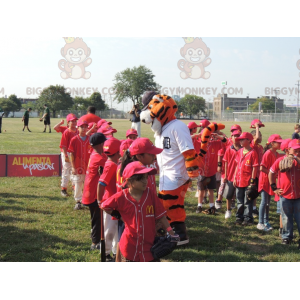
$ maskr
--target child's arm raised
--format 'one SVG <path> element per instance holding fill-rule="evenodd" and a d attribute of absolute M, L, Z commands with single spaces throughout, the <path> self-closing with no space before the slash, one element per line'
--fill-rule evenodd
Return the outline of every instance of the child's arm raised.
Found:
<path fill-rule="evenodd" d="M 63 124 L 64 124 L 64 120 L 62 120 L 52 128 L 56 131 L 57 131 L 59 127 Z"/>

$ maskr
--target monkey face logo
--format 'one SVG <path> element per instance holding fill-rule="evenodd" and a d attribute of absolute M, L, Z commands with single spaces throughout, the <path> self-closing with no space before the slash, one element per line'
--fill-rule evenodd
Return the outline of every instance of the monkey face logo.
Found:
<path fill-rule="evenodd" d="M 186 37 L 187 38 L 183 38 L 185 42 L 185 46 L 181 48 L 180 53 L 184 59 L 178 60 L 178 67 L 181 72 L 179 76 L 183 79 L 191 78 L 192 79 L 208 79 L 210 76 L 210 72 L 205 71 L 205 67 L 211 64 L 211 59 L 209 58 L 210 50 L 202 40 L 201 38 Z"/>
<path fill-rule="evenodd" d="M 61 78 L 66 79 L 72 78 L 73 79 L 79 79 L 81 78 L 88 79 L 92 76 L 90 72 L 85 71 L 85 68 L 91 64 L 92 60 L 89 56 L 90 56 L 91 52 L 90 48 L 88 48 L 85 42 L 81 38 L 67 37 L 63 39 L 65 39 L 66 44 L 61 50 L 61 55 L 66 59 L 62 59 L 58 62 L 58 66 L 61 71 Z"/>

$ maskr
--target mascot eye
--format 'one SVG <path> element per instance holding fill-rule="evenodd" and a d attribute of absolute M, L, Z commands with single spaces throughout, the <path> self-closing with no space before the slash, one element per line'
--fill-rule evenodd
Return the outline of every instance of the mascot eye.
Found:
<path fill-rule="evenodd" d="M 69 52 L 69 55 L 73 55 L 73 51 L 71 49 Z"/>
<path fill-rule="evenodd" d="M 153 105 L 150 105 L 149 108 L 152 109 Z"/>
<path fill-rule="evenodd" d="M 84 54 L 83 53 L 83 51 L 81 50 L 77 53 L 80 55 Z"/>
<path fill-rule="evenodd" d="M 188 52 L 189 55 L 192 55 L 193 53 L 192 49 L 191 51 L 190 49 Z"/>
<path fill-rule="evenodd" d="M 200 49 L 198 52 L 199 57 L 202 53 L 202 51 Z"/>

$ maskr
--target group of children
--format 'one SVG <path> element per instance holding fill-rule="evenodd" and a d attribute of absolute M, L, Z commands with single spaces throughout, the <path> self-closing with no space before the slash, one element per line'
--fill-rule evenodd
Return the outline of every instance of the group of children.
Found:
<path fill-rule="evenodd" d="M 66 127 L 63 120 L 53 128 L 62 134 L 60 146 L 61 150 L 62 168 L 61 196 L 68 196 L 67 188 L 71 180 L 74 191 L 75 211 L 84 207 L 90 208 L 92 249 L 100 249 L 101 208 L 104 212 L 103 217 L 107 261 L 154 261 L 150 250 L 157 232 L 161 231 L 171 235 L 175 234 L 166 219 L 166 212 L 157 196 L 155 177 L 157 169 L 153 168 L 156 158 L 163 150 L 154 146 L 148 138 L 139 138 L 136 129 L 128 129 L 124 140 L 118 140 L 112 135 L 118 131 L 112 127 L 112 123 L 105 120 L 90 123 L 82 117 L 78 120 L 74 114 L 68 114 Z M 197 189 L 198 205 L 195 213 L 215 214 L 222 206 L 222 199 L 226 198 L 226 208 L 225 219 L 230 218 L 236 201 L 237 205 L 235 225 L 253 225 L 253 214 L 259 215 L 258 230 L 269 231 L 273 229 L 269 221 L 269 209 L 271 198 L 274 194 L 280 215 L 280 233 L 284 244 L 290 243 L 293 237 L 293 216 L 295 217 L 300 233 L 300 159 L 300 140 L 284 140 L 277 134 L 271 135 L 265 148 L 260 145 L 262 138 L 260 128 L 265 126 L 258 118 L 251 123 L 252 132 L 242 132 L 242 128 L 237 124 L 232 126 L 230 139 L 221 131 L 216 131 L 208 142 L 206 154 L 199 167 L 200 175 L 197 180 Z M 201 131 L 211 123 L 204 119 L 198 126 L 194 121 L 188 124 L 195 150 L 199 153 L 201 148 Z M 279 171 L 279 161 L 285 156 L 276 152 L 280 150 L 295 155 L 294 172 L 284 174 Z M 249 187 L 258 189 L 261 194 L 259 213 L 256 207 L 256 200 L 250 202 L 245 195 Z M 203 210 L 203 203 L 207 192 L 209 199 L 209 208 Z M 218 198 L 214 199 L 214 189 L 218 189 Z M 199 133 L 196 133 L 199 126 Z"/>

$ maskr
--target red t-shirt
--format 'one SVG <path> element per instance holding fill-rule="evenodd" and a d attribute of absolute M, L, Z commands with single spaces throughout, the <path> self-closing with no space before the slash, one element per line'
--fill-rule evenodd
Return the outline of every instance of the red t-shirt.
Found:
<path fill-rule="evenodd" d="M 55 129 L 57 133 L 61 133 L 60 132 L 63 134 L 66 129 L 67 131 L 68 127 L 66 126 L 59 126 L 59 127 Z"/>
<path fill-rule="evenodd" d="M 265 172 L 260 172 L 259 178 L 258 191 L 260 192 L 263 190 L 268 193 L 268 194 L 273 196 L 275 194 L 274 193 L 271 188 L 269 183 L 268 174 L 264 173 Z M 274 154 L 271 150 L 267 150 L 264 154 L 260 165 L 264 167 L 268 170 L 270 170 L 271 167 L 274 163 L 278 157 L 278 153 Z"/>
<path fill-rule="evenodd" d="M 105 163 L 107 159 L 107 157 L 104 153 L 101 155 L 94 151 L 90 154 L 90 158 L 86 174 L 83 191 L 82 203 L 85 204 L 90 204 L 94 202 L 97 198 L 97 187 L 99 179 L 99 175 L 98 170 L 100 166 L 104 168 Z"/>
<path fill-rule="evenodd" d="M 83 141 L 78 134 L 71 139 L 68 151 L 69 152 L 73 153 L 75 161 L 75 167 L 77 171 L 77 174 L 81 175 L 82 174 L 86 174 L 87 167 L 89 162 L 90 153 L 89 152 L 90 147 L 91 147 L 89 143 L 89 138 L 87 135 L 84 141 Z"/>
<path fill-rule="evenodd" d="M 296 199 L 300 198 L 300 165 L 296 162 L 298 161 L 294 161 L 293 165 L 290 171 L 288 172 L 284 172 L 280 174 L 279 184 L 278 187 L 280 186 L 280 188 L 284 190 L 283 191 L 281 196 L 287 199 Z M 279 164 L 283 157 L 280 157 L 280 158 L 276 160 L 274 164 L 271 166 L 270 171 L 273 173 L 278 173 L 279 171 Z"/>
<path fill-rule="evenodd" d="M 233 145 L 226 150 L 223 159 L 224 162 L 227 162 L 227 180 L 233 182 L 234 180 L 234 176 L 236 168 L 236 164 L 237 165 L 235 160 L 238 150 L 235 149 Z"/>
<path fill-rule="evenodd" d="M 221 141 L 220 141 L 213 140 L 208 142 L 207 151 L 206 155 L 204 157 L 201 162 L 199 167 L 201 176 L 210 177 L 216 174 L 217 173 L 218 159 L 218 152 L 223 146 Z"/>
<path fill-rule="evenodd" d="M 152 246 L 156 235 L 155 224 L 155 220 L 160 218 L 166 215 L 166 211 L 157 196 L 156 192 L 148 188 L 144 192 L 139 202 L 132 198 L 128 189 L 122 191 L 117 193 L 103 202 L 100 206 L 104 209 L 113 209 L 119 211 L 125 224 L 125 228 L 120 241 L 120 250 L 124 257 L 130 260 L 138 262 L 144 262 L 151 261 L 154 259 L 150 250 Z"/>
<path fill-rule="evenodd" d="M 99 182 L 103 182 L 106 186 L 105 187 L 105 192 L 103 196 L 102 201 L 103 201 L 108 198 L 115 194 L 117 192 L 116 185 L 116 184 L 117 164 L 114 162 L 110 160 L 107 160 L 104 167 L 103 173 L 101 176 L 99 180 Z"/>
<path fill-rule="evenodd" d="M 76 131 L 71 131 L 71 130 L 67 128 L 68 129 L 63 132 L 60 144 L 60 148 L 64 148 L 63 147 L 67 149 L 67 152 L 70 144 L 71 139 L 75 136 L 79 134 L 78 133 L 77 128 Z"/>
<path fill-rule="evenodd" d="M 282 173 L 279 171 L 278 170 L 277 177 L 277 187 L 281 189 L 280 178 Z M 279 158 L 276 159 L 280 161 L 279 162 L 287 155 L 281 154 L 279 154 Z M 280 200 L 280 196 L 279 196 L 276 194 L 275 193 L 274 201 L 276 201 L 276 202 Z"/>
<path fill-rule="evenodd" d="M 256 152 L 258 156 L 258 161 L 259 165 L 261 164 L 263 155 L 264 154 L 264 150 L 262 146 L 261 145 L 257 143 L 255 139 L 253 139 L 250 145 Z M 256 177 L 259 178 L 260 172 L 260 170 L 258 169 Z"/>
<path fill-rule="evenodd" d="M 250 184 L 250 180 L 252 176 L 253 167 L 257 167 L 259 166 L 258 161 L 258 156 L 255 150 L 253 148 L 244 155 L 243 152 L 244 148 L 242 148 L 237 152 L 235 160 L 237 164 L 236 182 L 236 186 L 239 187 L 246 187 Z"/>
<path fill-rule="evenodd" d="M 193 138 L 192 140 L 194 148 L 194 149 L 198 155 L 200 153 L 201 145 L 201 138 Z"/>

